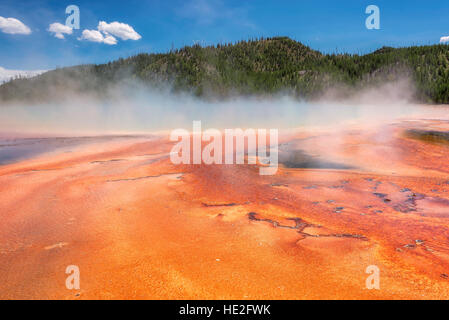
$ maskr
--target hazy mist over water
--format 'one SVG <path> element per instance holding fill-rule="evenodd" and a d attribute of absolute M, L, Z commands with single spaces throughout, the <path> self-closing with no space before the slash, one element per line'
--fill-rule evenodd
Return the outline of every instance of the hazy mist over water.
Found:
<path fill-rule="evenodd" d="M 398 118 L 430 115 L 437 113 L 439 117 L 445 118 L 447 108 L 440 106 L 433 107 L 414 104 L 410 96 L 413 91 L 407 81 L 403 81 L 378 88 L 364 90 L 345 100 L 335 97 L 335 91 L 327 92 L 320 101 L 308 102 L 299 100 L 286 95 L 279 95 L 267 98 L 255 97 L 237 97 L 221 101 L 207 101 L 188 94 L 174 94 L 169 91 L 143 89 L 139 84 L 132 89 L 117 88 L 108 99 L 95 99 L 73 94 L 58 102 L 42 104 L 14 104 L 0 105 L 0 133 L 38 135 L 90 135 L 157 132 L 181 128 L 191 130 L 193 120 L 201 120 L 203 128 L 261 128 L 288 129 L 310 127 L 324 127 L 328 128 L 350 124 L 359 124 L 391 121 Z"/>

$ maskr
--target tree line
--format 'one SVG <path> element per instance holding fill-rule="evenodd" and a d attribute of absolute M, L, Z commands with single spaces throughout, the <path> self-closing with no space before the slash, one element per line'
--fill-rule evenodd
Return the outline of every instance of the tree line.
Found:
<path fill-rule="evenodd" d="M 105 96 L 119 84 L 125 83 L 131 86 L 137 82 L 144 87 L 159 88 L 169 88 L 175 92 L 187 91 L 204 98 L 215 97 L 224 98 L 236 95 L 271 95 L 280 92 L 285 92 L 299 98 L 310 99 L 317 98 L 328 89 L 338 87 L 348 94 L 358 89 L 396 81 L 404 77 L 410 78 L 416 89 L 415 98 L 419 101 L 429 103 L 449 103 L 449 45 L 418 46 L 399 48 L 384 47 L 374 52 L 365 55 L 351 54 L 323 54 L 287 37 L 258 38 L 257 39 L 207 46 L 194 45 L 172 50 L 166 53 L 145 53 L 99 65 L 84 65 L 53 70 L 31 79 L 14 79 L 0 86 L 0 99 L 4 101 L 17 100 L 45 101 L 71 92 Z"/>

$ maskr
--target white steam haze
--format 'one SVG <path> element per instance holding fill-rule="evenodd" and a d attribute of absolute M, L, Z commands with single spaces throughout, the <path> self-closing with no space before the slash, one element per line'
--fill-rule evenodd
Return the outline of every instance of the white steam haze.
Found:
<path fill-rule="evenodd" d="M 193 120 L 201 120 L 204 130 L 208 128 L 245 128 L 288 129 L 308 127 L 322 127 L 343 126 L 349 124 L 385 123 L 401 117 L 411 117 L 415 114 L 422 116 L 424 112 L 435 112 L 435 108 L 427 107 L 414 104 L 410 101 L 413 91 L 409 81 L 404 80 L 359 92 L 349 99 L 343 100 L 337 98 L 337 90 L 329 90 L 320 101 L 308 102 L 298 100 L 286 95 L 279 95 L 271 98 L 241 97 L 213 102 L 200 99 L 188 94 L 174 94 L 169 90 L 151 90 L 136 83 L 132 89 L 119 87 L 114 88 L 109 99 L 101 100 L 74 94 L 67 95 L 64 101 L 36 105 L 26 104 L 0 104 L 0 122 L 1 132 L 73 135 L 92 135 L 124 133 L 148 133 L 183 128 L 191 130 Z"/>
<path fill-rule="evenodd" d="M 0 66 L 0 84 L 1 84 L 17 77 L 28 78 L 36 76 L 48 71 L 49 70 L 14 70 L 6 69 Z"/>

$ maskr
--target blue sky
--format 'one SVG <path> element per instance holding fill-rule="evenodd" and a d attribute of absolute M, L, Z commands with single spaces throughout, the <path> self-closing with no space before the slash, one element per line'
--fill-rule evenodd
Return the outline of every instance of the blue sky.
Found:
<path fill-rule="evenodd" d="M 213 44 L 263 36 L 286 35 L 323 52 L 335 52 L 366 53 L 384 45 L 393 46 L 423 45 L 439 43 L 440 37 L 449 36 L 449 0 L 412 0 L 402 1 L 388 0 L 298 0 L 294 1 L 204 0 L 91 1 L 69 0 L 35 1 L 1 0 L 0 5 L 0 17 L 17 19 L 30 29 L 30 34 L 9 34 L 0 31 L 0 66 L 9 69 L 47 69 L 84 63 L 102 63 L 143 52 L 165 52 L 173 46 L 180 47 L 198 42 L 204 44 Z M 110 23 L 115 21 L 129 25 L 141 38 L 137 40 L 123 40 L 116 36 L 117 43 L 112 45 L 84 40 L 80 41 L 83 30 L 96 30 L 100 21 Z M 65 8 L 72 4 L 80 8 L 80 29 L 60 40 L 48 31 L 49 25 L 56 22 L 64 24 L 66 19 Z M 380 8 L 381 30 L 368 30 L 365 26 L 365 8 L 372 3 Z"/>

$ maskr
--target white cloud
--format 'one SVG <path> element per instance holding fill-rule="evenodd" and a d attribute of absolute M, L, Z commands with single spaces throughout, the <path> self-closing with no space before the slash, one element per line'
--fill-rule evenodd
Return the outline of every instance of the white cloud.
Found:
<path fill-rule="evenodd" d="M 104 43 L 110 45 L 115 45 L 117 42 L 116 38 L 112 36 L 108 36 L 104 37 L 103 34 L 96 30 L 89 30 L 85 29 L 82 33 L 82 36 L 77 39 L 79 40 L 83 40 L 100 43 Z"/>
<path fill-rule="evenodd" d="M 448 43 L 449 41 L 449 36 L 444 36 L 440 38 L 440 43 Z"/>
<path fill-rule="evenodd" d="M 55 23 L 50 24 L 48 30 L 49 32 L 54 34 L 55 37 L 60 39 L 64 39 L 64 34 L 68 34 L 68 35 L 72 34 L 73 31 L 71 27 L 64 25 L 60 23 L 55 22 Z"/>
<path fill-rule="evenodd" d="M 36 76 L 45 72 L 49 70 L 11 70 L 0 67 L 0 84 L 9 81 L 10 79 L 18 77 L 18 76 L 23 77 L 29 78 L 30 77 Z"/>
<path fill-rule="evenodd" d="M 108 23 L 104 21 L 100 21 L 97 29 L 107 35 L 110 35 L 115 36 L 123 40 L 137 40 L 141 39 L 141 37 L 130 25 L 123 23 L 118 22 L 114 22 Z"/>
<path fill-rule="evenodd" d="M 12 34 L 22 34 L 27 35 L 31 33 L 31 31 L 29 27 L 24 24 L 19 20 L 14 18 L 5 18 L 0 16 L 0 30 L 5 33 Z"/>
<path fill-rule="evenodd" d="M 118 22 L 109 23 L 102 21 L 100 21 L 97 28 L 99 30 L 87 30 L 87 29 L 82 32 L 82 36 L 77 39 L 80 40 L 85 40 L 93 42 L 104 43 L 110 45 L 114 45 L 118 42 L 116 38 L 117 37 L 123 40 L 138 40 L 142 38 L 130 25 Z"/>
<path fill-rule="evenodd" d="M 104 41 L 103 41 L 104 43 L 109 45 L 113 45 L 117 44 L 117 39 L 114 37 L 109 35 L 104 37 Z"/>
<path fill-rule="evenodd" d="M 95 42 L 99 42 L 99 43 L 103 42 L 104 38 L 102 34 L 99 31 L 95 30 L 89 30 L 85 29 L 87 30 L 83 30 L 82 35 L 80 38 L 77 39 L 81 40 L 85 40 Z"/>

